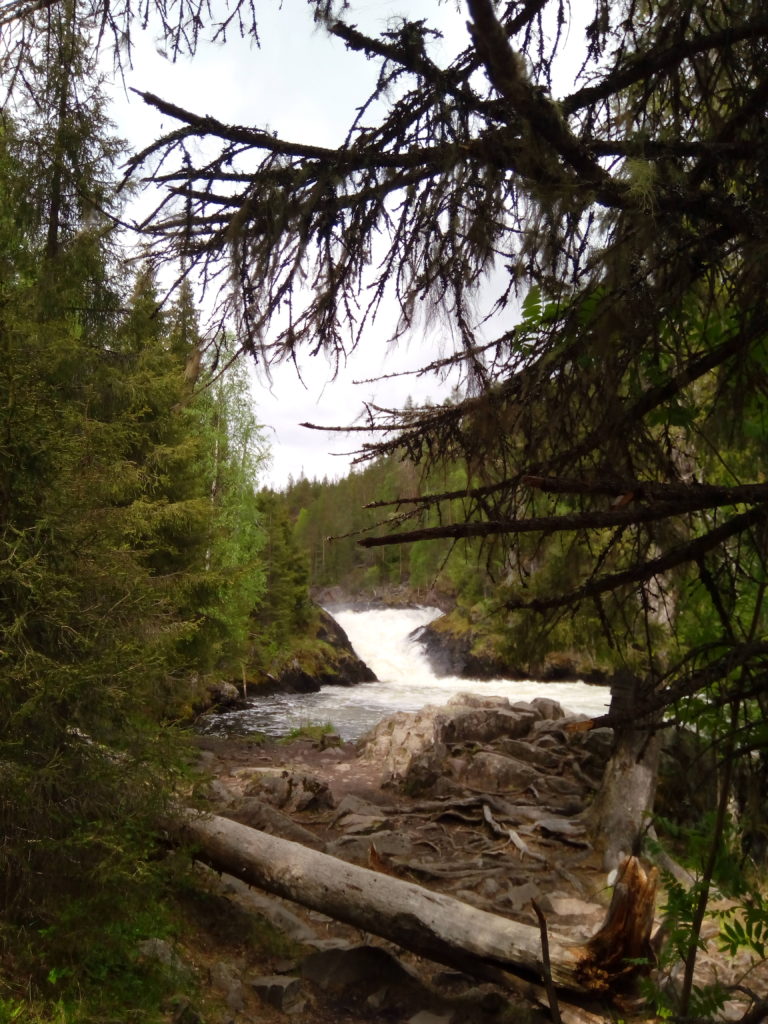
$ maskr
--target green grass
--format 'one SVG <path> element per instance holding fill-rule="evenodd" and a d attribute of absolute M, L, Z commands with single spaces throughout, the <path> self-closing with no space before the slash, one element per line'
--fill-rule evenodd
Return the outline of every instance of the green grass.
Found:
<path fill-rule="evenodd" d="M 307 723 L 293 729 L 280 738 L 278 742 L 287 743 L 300 739 L 309 739 L 318 743 L 324 735 L 335 733 L 337 731 L 331 722 L 324 723 Z"/>

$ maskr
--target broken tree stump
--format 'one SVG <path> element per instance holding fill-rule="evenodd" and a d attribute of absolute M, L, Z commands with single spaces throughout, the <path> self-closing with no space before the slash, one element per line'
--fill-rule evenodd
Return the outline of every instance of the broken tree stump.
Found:
<path fill-rule="evenodd" d="M 659 876 L 656 867 L 646 872 L 635 856 L 626 859 L 620 867 L 605 922 L 587 944 L 588 957 L 585 963 L 585 979 L 590 990 L 607 990 L 616 986 L 617 982 L 636 971 L 638 960 L 647 960 L 650 964 L 655 959 L 650 941 Z"/>

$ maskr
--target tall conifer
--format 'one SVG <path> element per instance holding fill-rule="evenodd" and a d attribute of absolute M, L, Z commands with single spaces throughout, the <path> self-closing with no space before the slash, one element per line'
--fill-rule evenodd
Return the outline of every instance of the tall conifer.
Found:
<path fill-rule="evenodd" d="M 167 720 L 189 700 L 188 687 L 197 674 L 236 662 L 243 646 L 242 606 L 259 587 L 257 570 L 232 606 L 237 559 L 224 555 L 226 531 L 237 516 L 222 498 L 212 503 L 211 400 L 196 400 L 186 366 L 200 346 L 191 296 L 183 294 L 176 308 L 163 313 L 151 272 L 140 271 L 128 292 L 113 230 L 112 161 L 116 147 L 101 114 L 103 107 L 89 46 L 91 26 L 68 3 L 45 10 L 46 27 L 26 69 L 25 88 L 17 97 L 16 117 L 0 125 L 0 186 L 7 201 L 0 210 L 0 772 L 0 942 L 19 953 L 19 936 L 32 927 L 40 936 L 33 957 L 45 978 L 119 947 L 135 909 L 147 903 L 157 819 L 170 800 L 180 761 Z M 253 463 L 227 439 L 225 464 L 253 469 Z M 216 617 L 228 624 L 212 638 Z"/>

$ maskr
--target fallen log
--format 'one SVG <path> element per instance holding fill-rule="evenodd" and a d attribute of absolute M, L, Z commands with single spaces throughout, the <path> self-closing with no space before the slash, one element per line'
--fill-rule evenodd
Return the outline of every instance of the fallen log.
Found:
<path fill-rule="evenodd" d="M 543 979 L 540 928 L 512 921 L 398 878 L 361 867 L 221 817 L 189 813 L 172 829 L 196 847 L 197 857 L 216 869 L 340 921 L 390 940 L 419 955 L 475 975 L 501 981 L 506 974 L 538 983 Z M 628 970 L 621 950 L 634 957 L 648 945 L 655 878 L 646 876 L 636 859 L 631 857 L 616 891 L 621 894 L 618 915 L 609 910 L 606 923 L 590 942 L 578 946 L 550 932 L 549 945 L 551 980 L 558 988 L 577 993 L 607 993 L 616 979 L 625 979 Z M 643 906 L 641 914 L 632 914 L 633 903 Z"/>

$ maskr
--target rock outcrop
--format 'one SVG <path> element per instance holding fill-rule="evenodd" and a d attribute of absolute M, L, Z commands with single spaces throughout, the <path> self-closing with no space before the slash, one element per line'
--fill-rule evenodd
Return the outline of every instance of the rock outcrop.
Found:
<path fill-rule="evenodd" d="M 602 685 L 607 681 L 607 674 L 573 652 L 552 651 L 537 664 L 528 664 L 513 660 L 500 651 L 495 637 L 477 633 L 470 627 L 459 627 L 451 617 L 445 615 L 415 630 L 411 637 L 421 644 L 436 675 L 485 680 L 496 678 L 521 679 L 534 679 L 545 682 L 556 682 L 576 680 Z"/>
<path fill-rule="evenodd" d="M 310 693 L 319 691 L 323 685 L 349 686 L 377 680 L 375 674 L 356 654 L 346 633 L 333 616 L 324 609 L 317 607 L 318 623 L 314 638 L 315 644 L 311 655 L 295 655 L 282 667 L 269 675 L 259 689 L 261 696 L 276 692 L 295 693 Z"/>
<path fill-rule="evenodd" d="M 493 793 L 510 790 L 529 791 L 541 801 L 555 804 L 583 802 L 585 785 L 590 792 L 594 789 L 611 750 L 612 730 L 581 730 L 578 723 L 590 721 L 586 716 L 567 714 L 556 701 L 545 698 L 511 704 L 507 698 L 460 693 L 439 709 L 431 706 L 414 713 L 399 713 L 381 722 L 359 742 L 360 757 L 382 768 L 382 785 L 397 785 L 412 794 L 428 792 L 444 796 L 465 789 Z"/>
<path fill-rule="evenodd" d="M 333 649 L 334 655 L 329 665 L 321 675 L 320 680 L 323 685 L 353 685 L 364 682 L 376 681 L 376 675 L 356 654 L 345 631 L 329 612 L 320 607 L 320 619 L 317 634 L 318 639 Z"/>

